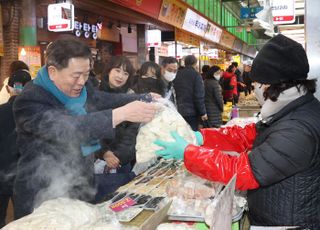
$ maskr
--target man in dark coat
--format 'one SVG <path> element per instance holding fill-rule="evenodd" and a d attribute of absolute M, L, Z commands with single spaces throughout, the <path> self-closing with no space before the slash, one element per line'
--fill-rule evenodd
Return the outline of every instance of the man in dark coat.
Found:
<path fill-rule="evenodd" d="M 176 93 L 177 105 L 178 111 L 183 117 L 191 127 L 194 131 L 198 130 L 199 123 L 199 119 L 207 120 L 207 116 L 204 101 L 204 87 L 202 78 L 200 74 L 196 71 L 197 61 L 196 57 L 192 55 L 185 56 L 185 68 L 179 70 L 174 81 L 173 82 Z"/>
<path fill-rule="evenodd" d="M 13 103 L 18 95 L 20 94 L 24 86 L 27 82 L 31 80 L 31 76 L 27 70 L 18 70 L 12 74 L 9 78 L 8 83 L 5 87 L 10 95 L 8 102 L 0 106 L 0 173 L 0 228 L 5 225 L 6 213 L 8 205 L 10 199 L 13 195 L 13 184 L 16 172 L 16 167 L 19 155 L 16 145 L 16 141 L 17 135 L 15 129 L 15 125 L 13 113 Z"/>
<path fill-rule="evenodd" d="M 18 137 L 18 148 L 21 155 L 18 162 L 17 174 L 14 186 L 14 204 L 15 218 L 19 218 L 31 213 L 33 209 L 46 200 L 62 196 L 74 198 L 86 201 L 93 201 L 95 193 L 93 186 L 93 168 L 94 152 L 99 151 L 101 147 L 99 142 L 100 138 L 114 138 L 114 128 L 123 121 L 140 122 L 151 121 L 157 109 L 152 105 L 138 100 L 151 100 L 151 95 L 136 95 L 110 94 L 95 90 L 90 84 L 86 84 L 89 77 L 90 69 L 91 52 L 88 46 L 74 39 L 59 39 L 49 45 L 46 51 L 46 65 L 39 70 L 36 78 L 25 87 L 22 93 L 16 100 L 14 104 L 14 112 Z"/>
<path fill-rule="evenodd" d="M 164 148 L 159 154 L 169 158 L 184 159 L 184 164 L 189 171 L 204 178 L 226 184 L 236 173 L 236 188 L 242 190 L 248 190 L 249 217 L 251 225 L 260 226 L 296 226 L 316 230 L 320 228 L 320 192 L 320 102 L 314 96 L 316 86 L 314 80 L 307 80 L 309 69 L 308 60 L 304 48 L 298 43 L 280 34 L 266 43 L 253 61 L 251 76 L 255 84 L 255 94 L 262 107 L 261 111 L 262 121 L 256 124 L 251 124 L 241 128 L 237 126 L 217 129 L 207 129 L 201 130 L 204 141 L 203 146 L 189 145 L 176 135 L 176 142 L 179 142 L 180 150 L 172 143 L 158 141 L 158 144 Z M 235 151 L 239 152 L 240 156 L 231 156 L 224 154 L 222 150 Z M 171 145 L 176 148 L 173 153 Z"/>

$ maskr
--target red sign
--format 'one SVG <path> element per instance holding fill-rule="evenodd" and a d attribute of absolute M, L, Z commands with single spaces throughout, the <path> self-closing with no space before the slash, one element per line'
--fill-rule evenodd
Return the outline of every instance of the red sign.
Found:
<path fill-rule="evenodd" d="M 136 11 L 147 15 L 154 18 L 158 18 L 159 13 L 161 5 L 161 0 L 117 0 L 111 0 L 111 2 L 113 2 L 129 8 Z"/>
<path fill-rule="evenodd" d="M 112 209 L 115 212 L 119 212 L 124 210 L 136 204 L 136 201 L 135 201 L 129 197 L 126 197 L 114 203 L 109 206 L 111 210 Z"/>
<path fill-rule="evenodd" d="M 293 0 L 273 0 L 272 3 L 272 8 L 273 20 L 274 24 L 289 24 L 294 22 L 295 20 L 295 1 Z"/>

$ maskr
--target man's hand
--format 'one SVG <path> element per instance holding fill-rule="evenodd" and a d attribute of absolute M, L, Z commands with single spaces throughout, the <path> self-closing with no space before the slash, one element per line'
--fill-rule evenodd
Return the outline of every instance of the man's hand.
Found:
<path fill-rule="evenodd" d="M 201 116 L 201 120 L 203 121 L 208 120 L 208 117 L 206 113 L 205 115 Z"/>
<path fill-rule="evenodd" d="M 113 119 L 113 127 L 124 121 L 137 122 L 141 122 L 145 123 L 151 121 L 155 115 L 156 111 L 157 111 L 157 107 L 155 104 L 143 102 L 141 101 L 135 101 L 130 103 L 129 103 L 124 106 L 117 108 L 112 111 Z"/>
<path fill-rule="evenodd" d="M 104 153 L 103 158 L 106 162 L 107 166 L 112 169 L 117 169 L 119 166 L 120 161 L 119 160 L 113 153 L 114 152 L 108 151 Z"/>

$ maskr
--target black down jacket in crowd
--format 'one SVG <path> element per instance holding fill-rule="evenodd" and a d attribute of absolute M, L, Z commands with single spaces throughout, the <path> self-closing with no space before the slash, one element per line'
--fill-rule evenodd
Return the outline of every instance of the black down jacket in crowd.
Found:
<path fill-rule="evenodd" d="M 214 127 L 220 127 L 222 124 L 223 101 L 222 91 L 221 87 L 219 83 L 216 79 L 212 78 L 213 79 L 207 79 L 204 81 L 205 93 L 205 105 L 208 117 L 208 120 L 210 124 Z"/>
<path fill-rule="evenodd" d="M 248 191 L 248 197 L 250 220 L 252 225 L 267 226 L 297 226 L 306 227 L 315 230 L 320 228 L 320 117 L 320 103 L 312 94 L 308 94 L 297 99 L 289 104 L 276 114 L 271 120 L 266 123 L 258 123 L 257 128 L 258 134 L 249 157 L 253 173 L 260 185 L 259 189 Z"/>
<path fill-rule="evenodd" d="M 0 195 L 5 195 L 9 196 L 12 195 L 13 187 L 13 183 L 15 178 L 16 170 L 16 166 L 18 159 L 19 154 L 18 153 L 16 145 L 16 141 L 17 135 L 15 129 L 15 125 L 13 113 L 13 108 L 12 110 L 14 99 L 15 101 L 16 95 L 9 98 L 7 103 L 0 105 L 0 165 Z"/>
<path fill-rule="evenodd" d="M 94 140 L 105 138 L 112 139 L 115 134 L 112 122 L 112 108 L 118 107 L 134 100 L 144 99 L 144 95 L 112 94 L 96 90 L 87 84 L 87 101 L 85 106 L 88 114 L 80 116 L 70 115 L 69 111 L 65 109 L 64 105 L 48 92 L 41 87 L 30 82 L 25 87 L 21 95 L 15 100 L 14 107 L 14 113 L 16 122 L 18 138 L 18 146 L 21 156 L 19 159 L 16 180 L 14 186 L 14 202 L 16 218 L 19 218 L 32 212 L 35 205 L 39 205 L 42 201 L 61 196 L 67 196 L 88 201 L 93 200 L 95 193 L 93 186 L 94 166 L 94 154 L 84 157 L 81 152 L 80 146 Z"/>
<path fill-rule="evenodd" d="M 136 159 L 135 154 L 136 137 L 139 129 L 140 123 L 134 123 L 125 121 L 118 125 L 115 130 L 115 138 L 111 139 L 105 139 L 101 141 L 103 150 L 100 155 L 104 156 L 103 153 L 109 150 L 113 152 L 115 156 L 119 159 L 120 163 L 122 166 L 126 165 L 130 163 Z M 100 90 L 110 93 L 128 93 L 128 87 L 124 86 L 120 88 L 110 88 L 109 83 L 109 78 L 107 75 L 106 78 L 102 83 L 100 87 Z"/>
<path fill-rule="evenodd" d="M 204 101 L 204 87 L 202 78 L 200 74 L 191 66 L 187 66 L 182 69 L 178 71 L 175 80 L 173 81 L 173 85 L 176 93 L 177 107 L 179 113 L 183 116 L 201 116 L 206 114 L 205 106 Z"/>

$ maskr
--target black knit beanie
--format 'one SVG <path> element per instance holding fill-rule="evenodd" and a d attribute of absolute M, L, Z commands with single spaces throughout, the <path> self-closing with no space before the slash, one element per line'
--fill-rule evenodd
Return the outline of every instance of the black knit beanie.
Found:
<path fill-rule="evenodd" d="M 251 76 L 252 80 L 264 84 L 275 84 L 285 82 L 289 82 L 293 80 L 303 80 L 307 79 L 309 68 L 308 60 L 304 49 L 302 45 L 287 37 L 283 35 L 279 34 L 267 42 L 262 48 L 257 55 L 253 62 L 251 72 Z"/>

